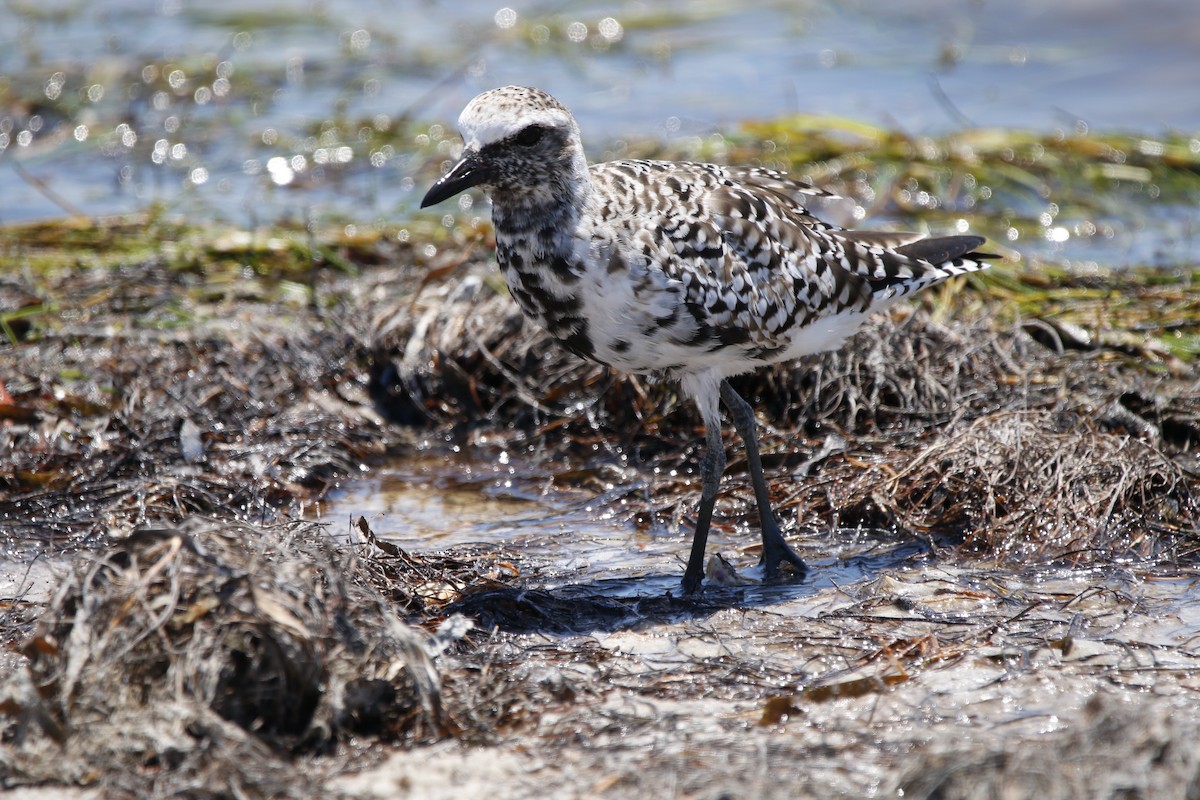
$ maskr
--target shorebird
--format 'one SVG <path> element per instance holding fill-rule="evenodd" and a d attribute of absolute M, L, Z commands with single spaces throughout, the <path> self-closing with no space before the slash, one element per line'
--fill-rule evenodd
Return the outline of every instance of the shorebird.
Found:
<path fill-rule="evenodd" d="M 761 526 L 763 571 L 767 580 L 779 579 L 784 563 L 803 578 L 805 563 L 786 541 L 771 506 L 758 449 L 754 411 L 726 379 L 768 365 L 836 348 L 874 311 L 901 297 L 954 276 L 986 268 L 988 256 L 974 251 L 986 240 L 968 235 L 924 238 L 921 234 L 846 230 L 810 215 L 803 198 L 835 196 L 767 169 L 686 162 L 627 160 L 587 165 L 578 125 L 568 108 L 541 89 L 511 86 L 483 92 L 468 104 L 457 121 L 464 144 L 460 159 L 429 190 L 421 202 L 422 209 L 477 186 L 491 199 L 497 261 L 510 292 L 522 311 L 571 352 L 621 371 L 672 377 L 697 405 L 705 427 L 706 450 L 700 462 L 701 493 L 692 545 L 681 588 L 688 595 L 700 588 L 713 509 L 726 460 L 718 405 L 723 402 L 744 444 Z"/>

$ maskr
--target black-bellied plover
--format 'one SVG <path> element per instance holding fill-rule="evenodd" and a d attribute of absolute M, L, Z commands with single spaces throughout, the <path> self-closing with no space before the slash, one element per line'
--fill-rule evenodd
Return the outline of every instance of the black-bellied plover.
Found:
<path fill-rule="evenodd" d="M 744 444 L 762 529 L 762 565 L 767 579 L 779 578 L 784 561 L 803 577 L 805 564 L 786 542 L 772 509 L 758 451 L 753 410 L 726 379 L 770 364 L 833 349 L 857 329 L 869 313 L 900 297 L 954 276 L 986 268 L 986 255 L 974 252 L 985 239 L 961 235 L 927 239 L 916 233 L 848 231 L 810 216 L 801 199 L 831 194 L 771 170 L 698 163 L 627 160 L 587 165 L 576 120 L 565 106 L 540 89 L 510 86 L 485 92 L 470 101 L 458 120 L 464 144 L 461 159 L 428 190 L 422 208 L 478 185 L 492 200 L 498 264 L 519 308 L 573 353 L 625 372 L 673 377 L 697 404 L 706 429 L 706 451 L 701 461 L 701 500 L 682 589 L 697 591 L 704 573 L 704 555 L 716 494 L 726 461 L 718 405 L 723 401 Z"/>

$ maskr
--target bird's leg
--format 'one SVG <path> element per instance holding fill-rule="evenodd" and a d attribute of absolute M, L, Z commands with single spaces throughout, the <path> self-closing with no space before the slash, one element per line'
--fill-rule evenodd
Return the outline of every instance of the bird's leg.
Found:
<path fill-rule="evenodd" d="M 767 579 L 779 578 L 781 562 L 787 561 L 801 578 L 805 575 L 807 568 L 800 556 L 794 552 L 784 539 L 779 524 L 771 507 L 768 490 L 763 472 L 756 436 L 756 422 L 752 408 L 732 387 L 727 381 L 721 380 L 720 395 L 729 413 L 735 428 L 745 443 L 747 459 L 759 514 L 762 536 L 763 551 L 761 561 Z"/>
<path fill-rule="evenodd" d="M 682 584 L 683 594 L 692 594 L 699 589 L 704 573 L 704 559 L 707 539 L 717 492 L 726 461 L 715 396 L 709 405 L 698 399 L 706 429 L 706 450 L 700 462 L 702 492 L 691 550 Z"/>

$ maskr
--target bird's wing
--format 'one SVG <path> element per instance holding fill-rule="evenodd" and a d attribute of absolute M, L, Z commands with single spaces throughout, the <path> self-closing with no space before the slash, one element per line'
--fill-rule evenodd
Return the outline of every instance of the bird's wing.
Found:
<path fill-rule="evenodd" d="M 651 270 L 660 270 L 672 281 L 681 284 L 680 300 L 688 314 L 696 319 L 697 337 L 721 331 L 721 342 L 773 347 L 791 330 L 826 316 L 867 311 L 875 301 L 891 299 L 956 274 L 938 268 L 939 262 L 964 259 L 982 240 L 970 236 L 925 241 L 920 234 L 848 231 L 812 216 L 804 205 L 804 198 L 833 195 L 770 170 L 683 162 L 621 161 L 593 166 L 591 174 L 603 200 L 597 213 L 626 237 Z M 947 246 L 927 245 L 958 239 Z M 971 262 L 958 271 L 979 268 Z M 930 263 L 928 256 L 948 256 Z"/>

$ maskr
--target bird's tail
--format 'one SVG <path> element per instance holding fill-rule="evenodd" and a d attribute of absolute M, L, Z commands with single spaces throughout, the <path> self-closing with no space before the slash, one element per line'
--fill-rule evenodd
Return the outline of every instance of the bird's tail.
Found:
<path fill-rule="evenodd" d="M 903 279 L 889 277 L 881 279 L 869 278 L 878 300 L 887 301 L 909 295 L 958 275 L 979 271 L 989 267 L 989 261 L 998 257 L 994 254 L 977 251 L 986 241 L 983 237 L 963 235 L 956 235 L 915 240 L 896 247 L 892 251 L 909 261 L 911 275 Z"/>

